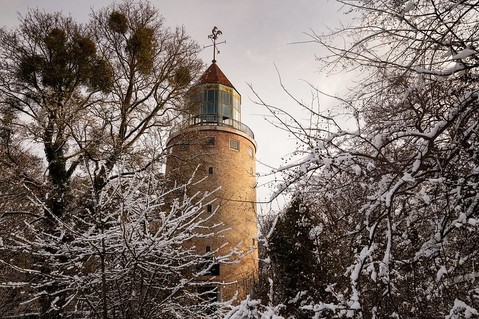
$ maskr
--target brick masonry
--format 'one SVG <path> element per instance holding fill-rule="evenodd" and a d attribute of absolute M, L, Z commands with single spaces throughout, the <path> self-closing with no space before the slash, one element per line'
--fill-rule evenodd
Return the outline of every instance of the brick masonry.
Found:
<path fill-rule="evenodd" d="M 193 194 L 197 192 L 214 191 L 212 209 L 217 211 L 208 222 L 209 225 L 221 224 L 222 231 L 218 236 L 196 240 L 194 244 L 199 253 L 204 253 L 208 245 L 212 251 L 219 249 L 219 255 L 226 255 L 234 248 L 240 252 L 235 258 L 235 263 L 220 264 L 220 275 L 204 279 L 220 283 L 220 295 L 222 300 L 229 300 L 237 292 L 240 299 L 250 293 L 257 276 L 258 267 L 256 201 L 256 170 L 255 161 L 256 145 L 253 138 L 239 130 L 226 126 L 204 125 L 189 127 L 178 132 L 169 139 L 167 147 L 170 151 L 168 157 L 166 168 L 166 173 L 169 180 L 179 183 L 185 183 L 194 175 L 194 182 L 205 179 L 189 189 L 189 193 Z M 230 147 L 236 144 L 232 140 L 239 142 L 239 150 Z"/>

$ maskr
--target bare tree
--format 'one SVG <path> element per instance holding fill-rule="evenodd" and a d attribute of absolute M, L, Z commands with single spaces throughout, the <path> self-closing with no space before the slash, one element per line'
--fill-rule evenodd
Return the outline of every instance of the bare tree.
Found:
<path fill-rule="evenodd" d="M 39 142 L 44 151 L 47 166 L 49 181 L 52 185 L 48 200 L 51 213 L 60 216 L 64 210 L 69 181 L 79 162 L 72 157 L 69 151 L 69 142 L 71 138 L 70 126 L 85 114 L 86 109 L 99 98 L 98 93 L 107 90 L 110 75 L 103 60 L 96 53 L 95 45 L 82 27 L 69 18 L 64 17 L 59 14 L 48 14 L 37 11 L 31 11 L 26 16 L 21 18 L 21 25 L 16 32 L 3 30 L 0 36 L 1 73 L 1 101 L 2 113 L 13 115 L 10 127 L 28 141 Z M 94 82 L 96 78 L 106 78 L 105 86 Z"/>
<path fill-rule="evenodd" d="M 196 198 L 170 198 L 176 189 L 165 190 L 165 185 L 150 172 L 123 178 L 121 172 L 115 171 L 116 178 L 104 187 L 94 208 L 95 214 L 88 208 L 78 208 L 71 218 L 54 218 L 55 234 L 31 220 L 25 220 L 26 230 L 8 232 L 2 239 L 2 257 L 2 263 L 18 274 L 24 274 L 19 282 L 17 277 L 10 277 L 10 282 L 4 282 L 2 286 L 16 292 L 16 298 L 11 301 L 11 311 L 5 315 L 36 314 L 39 309 L 37 300 L 43 301 L 42 295 L 49 293 L 51 301 L 46 312 L 70 318 L 158 318 L 183 317 L 208 318 L 220 315 L 222 310 L 221 304 L 217 304 L 217 314 L 211 311 L 212 303 L 197 293 L 198 287 L 207 284 L 200 280 L 213 264 L 204 264 L 215 252 L 210 252 L 200 255 L 188 243 L 197 237 L 214 236 L 220 227 L 208 227 L 204 225 L 214 213 L 206 213 L 203 208 L 213 199 L 210 193 L 197 194 Z M 32 199 L 40 211 L 47 209 L 41 199 Z M 214 262 L 228 261 L 228 256 L 218 256 Z M 62 289 L 50 290 L 51 286 Z M 41 259 L 41 264 L 34 262 Z"/>
<path fill-rule="evenodd" d="M 478 175 L 478 77 L 479 55 L 478 3 L 474 1 L 455 2 L 436 0 L 406 1 L 359 1 L 339 0 L 345 7 L 357 13 L 359 17 L 354 23 L 328 35 L 311 34 L 312 39 L 330 51 L 330 55 L 319 58 L 324 70 L 340 70 L 356 72 L 359 84 L 351 89 L 349 95 L 338 98 L 342 108 L 349 111 L 355 125 L 343 126 L 339 119 L 303 104 L 324 125 L 306 126 L 296 121 L 286 127 L 301 143 L 295 159 L 283 168 L 286 180 L 279 190 L 294 187 L 307 196 L 322 220 L 323 231 L 319 238 L 328 241 L 335 238 L 328 252 L 337 255 L 338 278 L 327 283 L 335 301 L 319 300 L 308 307 L 320 317 L 366 317 L 427 318 L 436 317 L 455 318 L 477 316 L 479 305 L 477 283 L 478 250 L 475 244 L 479 238 Z M 346 40 L 346 47 L 333 45 L 338 36 Z M 260 102 L 267 106 L 279 117 L 277 109 Z"/>
<path fill-rule="evenodd" d="M 22 229 L 17 233 L 25 239 L 25 251 L 18 256 L 20 268 L 11 267 L 7 270 L 24 274 L 11 281 L 17 282 L 26 276 L 33 282 L 25 293 L 32 292 L 40 299 L 41 317 L 58 318 L 72 301 L 68 282 L 57 280 L 62 270 L 55 269 L 73 258 L 72 251 L 62 249 L 63 245 L 77 245 L 82 237 L 72 231 L 77 226 L 84 231 L 89 222 L 98 229 L 106 230 L 105 209 L 100 203 L 111 179 L 117 180 L 121 177 L 111 172 L 132 176 L 147 169 L 156 173 L 161 167 L 164 149 L 161 142 L 175 114 L 182 111 L 183 97 L 202 66 L 197 57 L 199 48 L 180 27 L 172 31 L 164 25 L 155 8 L 146 2 L 127 1 L 93 13 L 90 23 L 82 25 L 59 13 L 47 13 L 33 9 L 20 18 L 20 26 L 13 30 L 1 29 L 0 34 L 0 102 L 1 164 L 8 174 L 2 176 L 2 216 L 16 216 L 16 220 L 9 218 L 5 225 L 15 223 Z M 95 261 L 91 268 L 79 264 L 68 271 L 80 270 L 94 276 L 100 263 Z M 4 263 L 13 266 L 18 259 L 10 259 L 5 255 Z M 31 264 L 39 267 L 32 272 L 24 271 Z M 106 315 L 105 308 L 98 313 Z M 121 161 L 122 169 L 117 169 Z"/>
<path fill-rule="evenodd" d="M 144 141 L 145 137 L 150 137 L 150 141 L 155 141 L 157 132 L 168 132 L 174 118 L 180 111 L 184 111 L 187 104 L 185 97 L 193 79 L 197 77 L 203 65 L 198 59 L 199 46 L 191 40 L 182 27 L 171 30 L 164 25 L 156 10 L 147 2 L 136 3 L 132 1 L 126 1 L 118 5 L 113 5 L 94 14 L 90 27 L 103 57 L 108 57 L 109 65 L 114 73 L 110 99 L 105 103 L 98 104 L 93 108 L 96 120 L 94 124 L 86 123 L 77 130 L 76 139 L 81 141 L 84 153 L 90 162 L 88 173 L 94 177 L 96 187 L 100 189 L 105 182 L 105 176 L 113 167 L 118 159 L 128 154 L 133 169 L 136 164 L 136 170 L 146 166 L 162 152 L 162 145 L 145 153 L 145 148 L 138 148 Z M 90 131 L 98 135 L 85 139 Z"/>
<path fill-rule="evenodd" d="M 139 169 L 151 162 L 151 157 L 141 145 L 146 133 L 157 133 L 158 129 L 170 125 L 173 111 L 179 111 L 184 94 L 202 66 L 201 62 L 197 59 L 198 47 L 181 28 L 172 31 L 165 27 L 155 9 L 147 3 L 135 3 L 128 1 L 93 14 L 92 21 L 88 26 L 83 26 L 59 13 L 52 14 L 34 10 L 21 18 L 21 26 L 15 31 L 2 30 L 0 37 L 1 75 L 1 108 L 17 115 L 11 126 L 21 132 L 27 141 L 38 143 L 43 148 L 48 171 L 48 179 L 53 188 L 48 196 L 50 212 L 60 217 L 65 210 L 72 176 L 80 171 L 79 163 L 83 164 L 82 172 L 95 177 L 95 186 L 98 191 L 106 184 L 106 176 L 120 158 L 130 157 L 133 166 Z"/>

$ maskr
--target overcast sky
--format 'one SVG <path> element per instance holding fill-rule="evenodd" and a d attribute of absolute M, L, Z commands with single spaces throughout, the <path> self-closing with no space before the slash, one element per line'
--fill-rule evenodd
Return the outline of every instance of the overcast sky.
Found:
<path fill-rule="evenodd" d="M 242 96 L 242 121 L 250 127 L 255 133 L 258 149 L 257 157 L 260 162 L 275 166 L 281 165 L 281 156 L 293 151 L 294 142 L 265 121 L 266 110 L 251 102 L 256 99 L 247 84 L 251 84 L 266 102 L 282 107 L 294 113 L 299 109 L 281 90 L 275 64 L 286 86 L 300 99 L 307 101 L 311 100 L 311 90 L 305 81 L 330 92 L 336 92 L 340 84 L 327 78 L 320 72 L 318 64 L 315 60 L 315 54 L 321 54 L 321 50 L 317 44 L 290 44 L 294 42 L 308 41 L 309 37 L 305 34 L 313 30 L 319 34 L 329 28 L 337 27 L 345 18 L 339 11 L 339 5 L 333 1 L 323 0 L 221 0 L 150 0 L 165 19 L 166 25 L 173 27 L 183 25 L 188 33 L 201 45 L 212 44 L 208 38 L 214 25 L 224 33 L 217 41 L 227 41 L 219 47 L 221 53 L 216 57 L 219 66 Z M 86 21 L 92 9 L 99 9 L 113 2 L 104 0 L 0 0 L 0 25 L 11 27 L 18 25 L 18 15 L 26 12 L 28 8 L 41 8 L 48 12 L 57 11 L 72 15 L 79 21 Z M 212 48 L 205 48 L 200 56 L 207 65 L 212 62 Z M 258 190 L 259 200 L 265 200 L 270 192 L 267 187 L 262 187 Z M 262 174 L 269 172 L 268 168 L 260 164 L 257 171 Z M 260 184 L 266 183 L 269 178 L 261 178 Z M 269 209 L 263 205 L 262 210 Z"/>

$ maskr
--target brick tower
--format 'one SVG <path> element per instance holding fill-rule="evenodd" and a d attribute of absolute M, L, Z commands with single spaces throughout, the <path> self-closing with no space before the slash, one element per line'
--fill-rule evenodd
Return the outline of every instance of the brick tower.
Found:
<path fill-rule="evenodd" d="M 174 128 L 166 144 L 170 151 L 167 162 L 166 172 L 169 179 L 183 184 L 193 176 L 195 181 L 204 180 L 195 186 L 190 186 L 189 191 L 190 195 L 194 193 L 217 190 L 212 196 L 216 199 L 204 209 L 206 213 L 217 211 L 208 222 L 211 225 L 223 224 L 220 228 L 225 229 L 217 236 L 198 239 L 193 243 L 199 253 L 212 252 L 223 256 L 234 250 L 239 252 L 230 263 L 221 263 L 215 266 L 204 280 L 215 284 L 210 288 L 216 288 L 214 297 L 220 300 L 230 300 L 237 292 L 239 299 L 249 294 L 255 280 L 258 268 L 256 202 L 256 174 L 255 161 L 256 145 L 252 130 L 241 122 L 241 97 L 213 59 L 212 63 L 202 76 L 192 92 L 191 99 L 191 116 L 184 122 Z"/>

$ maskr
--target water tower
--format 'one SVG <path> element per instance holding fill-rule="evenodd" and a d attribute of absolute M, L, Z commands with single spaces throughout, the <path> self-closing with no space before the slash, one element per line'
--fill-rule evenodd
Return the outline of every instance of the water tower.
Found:
<path fill-rule="evenodd" d="M 194 181 L 203 181 L 188 188 L 189 194 L 217 190 L 214 194 L 215 200 L 205 208 L 205 213 L 216 212 L 208 222 L 211 225 L 221 224 L 224 230 L 218 236 L 196 239 L 194 245 L 199 253 L 218 251 L 218 255 L 224 255 L 235 249 L 238 254 L 231 263 L 222 263 L 212 268 L 210 273 L 203 280 L 214 282 L 218 300 L 228 300 L 237 292 L 240 299 L 250 293 L 257 276 L 258 267 L 256 201 L 256 173 L 255 162 L 256 144 L 252 130 L 241 122 L 241 96 L 221 70 L 215 60 L 217 36 L 222 33 L 215 27 L 210 37 L 213 41 L 214 53 L 212 62 L 193 89 L 190 97 L 191 115 L 181 124 L 174 127 L 167 143 L 169 151 L 166 170 L 168 178 L 178 183 L 184 183 L 194 176 Z"/>

